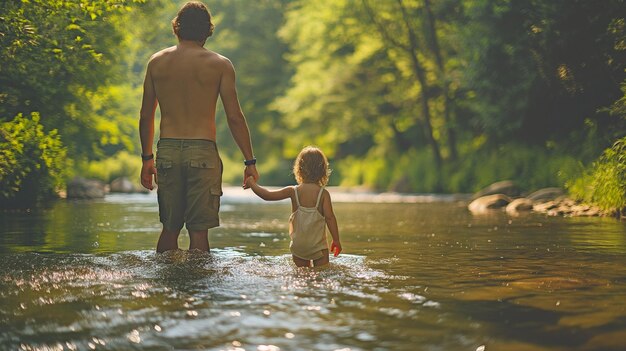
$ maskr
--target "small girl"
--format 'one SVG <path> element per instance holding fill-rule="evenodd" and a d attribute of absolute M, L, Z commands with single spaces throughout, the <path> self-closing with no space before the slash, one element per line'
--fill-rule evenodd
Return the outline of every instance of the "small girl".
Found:
<path fill-rule="evenodd" d="M 289 233 L 291 238 L 290 247 L 294 263 L 299 267 L 321 266 L 329 263 L 329 252 L 325 229 L 327 225 L 332 237 L 332 242 L 330 250 L 334 252 L 334 256 L 338 256 L 342 249 L 339 238 L 338 228 L 331 201 L 329 192 L 324 188 L 328 181 L 330 171 L 327 159 L 323 152 L 317 147 L 308 146 L 301 151 L 294 162 L 293 171 L 298 185 L 286 187 L 275 191 L 268 190 L 258 185 L 252 176 L 246 179 L 246 187 L 250 187 L 256 195 L 267 201 L 275 201 L 290 198 L 292 205 L 292 213 L 289 220 Z"/>

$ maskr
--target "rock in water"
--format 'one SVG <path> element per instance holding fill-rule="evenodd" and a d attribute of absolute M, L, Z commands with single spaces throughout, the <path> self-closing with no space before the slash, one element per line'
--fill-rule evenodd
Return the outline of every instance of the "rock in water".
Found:
<path fill-rule="evenodd" d="M 518 198 L 509 203 L 506 207 L 506 212 L 513 215 L 517 214 L 520 212 L 527 211 L 531 211 L 533 208 L 533 203 L 534 202 L 529 199 L 525 198 Z"/>
<path fill-rule="evenodd" d="M 519 196 L 521 192 L 518 186 L 514 182 L 509 180 L 504 181 L 496 182 L 482 189 L 473 195 L 473 200 L 484 196 L 491 195 L 500 194 L 505 195 L 511 197 L 515 197 Z"/>
<path fill-rule="evenodd" d="M 67 199 L 89 199 L 102 198 L 105 196 L 106 190 L 105 184 L 99 180 L 87 179 L 80 177 L 76 177 L 67 184 Z"/>
<path fill-rule="evenodd" d="M 501 194 L 495 194 L 481 197 L 474 200 L 468 205 L 468 209 L 473 213 L 483 213 L 493 209 L 498 209 L 506 206 L 512 201 L 508 196 Z"/>
<path fill-rule="evenodd" d="M 137 192 L 137 190 L 133 184 L 128 178 L 124 177 L 119 177 L 121 178 L 117 178 L 111 182 L 110 187 L 110 192 L 127 193 L 132 193 Z"/>

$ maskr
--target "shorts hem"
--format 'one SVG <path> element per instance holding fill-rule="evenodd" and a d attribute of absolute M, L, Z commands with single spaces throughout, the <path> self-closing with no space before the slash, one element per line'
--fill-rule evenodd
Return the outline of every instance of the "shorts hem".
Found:
<path fill-rule="evenodd" d="M 294 256 L 300 259 L 305 260 L 312 261 L 320 259 L 325 256 L 324 255 L 322 252 L 319 256 L 312 258 L 305 258 L 293 252 L 291 252 L 293 256 Z"/>
<path fill-rule="evenodd" d="M 208 224 L 200 224 L 186 225 L 187 230 L 190 231 L 199 231 L 211 229 L 220 226 L 220 222 L 212 222 Z"/>

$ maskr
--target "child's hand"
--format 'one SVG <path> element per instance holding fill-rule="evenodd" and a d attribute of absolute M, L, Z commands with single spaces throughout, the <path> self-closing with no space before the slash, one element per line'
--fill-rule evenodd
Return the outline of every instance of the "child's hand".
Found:
<path fill-rule="evenodd" d="M 334 256 L 337 257 L 342 250 L 341 244 L 338 242 L 333 241 L 331 245 L 331 252 L 333 252 Z"/>
<path fill-rule="evenodd" d="M 245 181 L 245 188 L 250 188 L 254 183 L 255 185 L 255 180 L 253 176 L 249 176 Z"/>

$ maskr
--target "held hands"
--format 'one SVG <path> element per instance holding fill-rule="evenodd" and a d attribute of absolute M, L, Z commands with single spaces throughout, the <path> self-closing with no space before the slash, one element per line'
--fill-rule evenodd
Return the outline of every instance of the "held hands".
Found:
<path fill-rule="evenodd" d="M 143 187 L 149 190 L 154 190 L 153 181 L 153 174 L 156 178 L 157 171 L 154 165 L 154 161 L 152 158 L 151 160 L 143 161 L 141 171 L 141 183 Z"/>
<path fill-rule="evenodd" d="M 334 239 L 331 245 L 331 252 L 333 252 L 335 258 L 336 257 L 337 257 L 342 250 L 342 248 L 340 242 L 335 242 Z"/>
<path fill-rule="evenodd" d="M 248 178 L 253 178 L 254 183 L 255 182 L 259 179 L 259 175 L 255 165 L 249 165 L 244 168 L 243 182 L 243 187 L 244 189 L 248 189 L 252 184 L 253 183 L 249 182 Z"/>
<path fill-rule="evenodd" d="M 246 178 L 244 184 L 244 189 L 251 188 L 256 182 L 255 178 L 252 176 L 250 176 Z"/>

